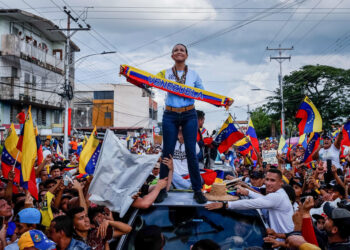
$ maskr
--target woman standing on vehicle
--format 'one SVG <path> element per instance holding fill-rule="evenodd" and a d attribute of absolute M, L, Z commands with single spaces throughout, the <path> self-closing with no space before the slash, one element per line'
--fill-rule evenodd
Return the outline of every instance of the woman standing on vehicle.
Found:
<path fill-rule="evenodd" d="M 201 179 L 199 172 L 198 161 L 196 154 L 196 138 L 198 126 L 197 116 L 194 104 L 194 100 L 169 93 L 167 93 L 166 102 L 165 101 L 166 106 L 162 121 L 163 135 L 163 157 L 169 158 L 173 155 L 175 146 L 177 139 L 179 127 L 182 127 L 186 155 L 192 188 L 194 192 L 194 198 L 197 202 L 202 204 L 206 202 L 207 200 L 201 191 L 202 186 Z M 171 56 L 175 63 L 173 67 L 169 69 L 161 71 L 158 76 L 189 86 L 203 89 L 202 81 L 198 74 L 187 66 L 185 62 L 188 57 L 188 52 L 186 46 L 182 44 L 176 44 L 173 49 Z M 168 167 L 162 163 L 160 170 L 160 180 L 168 176 Z M 155 202 L 162 202 L 167 196 L 166 190 L 164 188 L 159 194 Z"/>

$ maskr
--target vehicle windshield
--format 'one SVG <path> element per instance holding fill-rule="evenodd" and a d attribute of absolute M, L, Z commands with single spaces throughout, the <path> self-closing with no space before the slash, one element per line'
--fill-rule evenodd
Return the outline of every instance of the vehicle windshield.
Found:
<path fill-rule="evenodd" d="M 134 250 L 134 240 L 136 233 L 143 227 L 147 225 L 156 225 L 160 227 L 166 240 L 164 249 L 189 249 L 196 242 L 202 239 L 211 239 L 220 245 L 222 250 L 229 249 L 243 249 L 254 246 L 263 247 L 263 238 L 266 232 L 262 222 L 258 214 L 255 210 L 247 211 L 242 211 L 239 213 L 227 210 L 221 210 L 209 211 L 202 207 L 151 207 L 150 209 L 139 212 L 133 224 L 133 231 L 128 236 L 122 249 Z"/>

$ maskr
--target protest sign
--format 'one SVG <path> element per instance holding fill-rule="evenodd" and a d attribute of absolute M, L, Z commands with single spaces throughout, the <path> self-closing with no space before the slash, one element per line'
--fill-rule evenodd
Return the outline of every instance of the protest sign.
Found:
<path fill-rule="evenodd" d="M 278 161 L 276 157 L 277 151 L 278 150 L 264 150 L 263 149 L 262 154 L 263 161 L 267 163 L 268 164 L 278 164 Z"/>

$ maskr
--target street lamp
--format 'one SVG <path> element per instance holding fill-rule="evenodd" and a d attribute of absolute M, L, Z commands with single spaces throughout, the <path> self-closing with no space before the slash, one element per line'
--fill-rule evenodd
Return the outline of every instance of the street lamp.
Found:
<path fill-rule="evenodd" d="M 96 55 L 100 55 L 111 54 L 118 53 L 115 51 L 102 51 L 104 52 L 91 54 L 84 56 L 83 56 L 77 59 L 74 63 L 77 64 L 78 62 L 79 61 L 88 57 L 94 56 Z"/>
<path fill-rule="evenodd" d="M 253 88 L 250 90 L 255 91 L 266 91 L 270 92 L 275 93 L 274 91 L 266 89 L 257 88 Z"/>
<path fill-rule="evenodd" d="M 68 111 L 69 101 L 67 97 L 66 96 L 65 111 L 65 115 L 64 134 L 64 139 L 63 152 L 66 158 L 68 159 Z M 69 67 L 70 66 L 74 63 L 75 64 L 79 61 L 88 57 L 99 55 L 112 54 L 117 52 L 115 51 L 104 51 L 100 53 L 98 53 L 90 54 L 82 57 L 76 60 L 69 65 L 68 66 L 66 69 L 67 71 Z M 67 82 L 66 80 L 66 84 L 69 84 L 68 80 Z M 66 92 L 68 88 L 65 88 Z"/>

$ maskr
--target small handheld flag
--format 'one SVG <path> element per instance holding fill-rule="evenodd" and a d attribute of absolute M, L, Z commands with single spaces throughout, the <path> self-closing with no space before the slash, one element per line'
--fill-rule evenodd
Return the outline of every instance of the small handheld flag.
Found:
<path fill-rule="evenodd" d="M 221 154 L 222 153 L 229 149 L 234 143 L 241 139 L 245 137 L 244 134 L 237 130 L 236 125 L 235 127 L 233 119 L 231 115 L 229 115 L 229 116 L 226 120 L 222 126 L 215 139 L 215 140 L 219 145 L 218 150 Z"/>
<path fill-rule="evenodd" d="M 296 115 L 296 118 L 300 118 L 301 120 L 298 126 L 299 130 L 299 134 L 301 135 L 305 133 L 317 132 L 321 132 L 322 130 L 322 119 L 320 113 L 310 99 L 306 96 L 300 106 L 298 111 Z"/>

